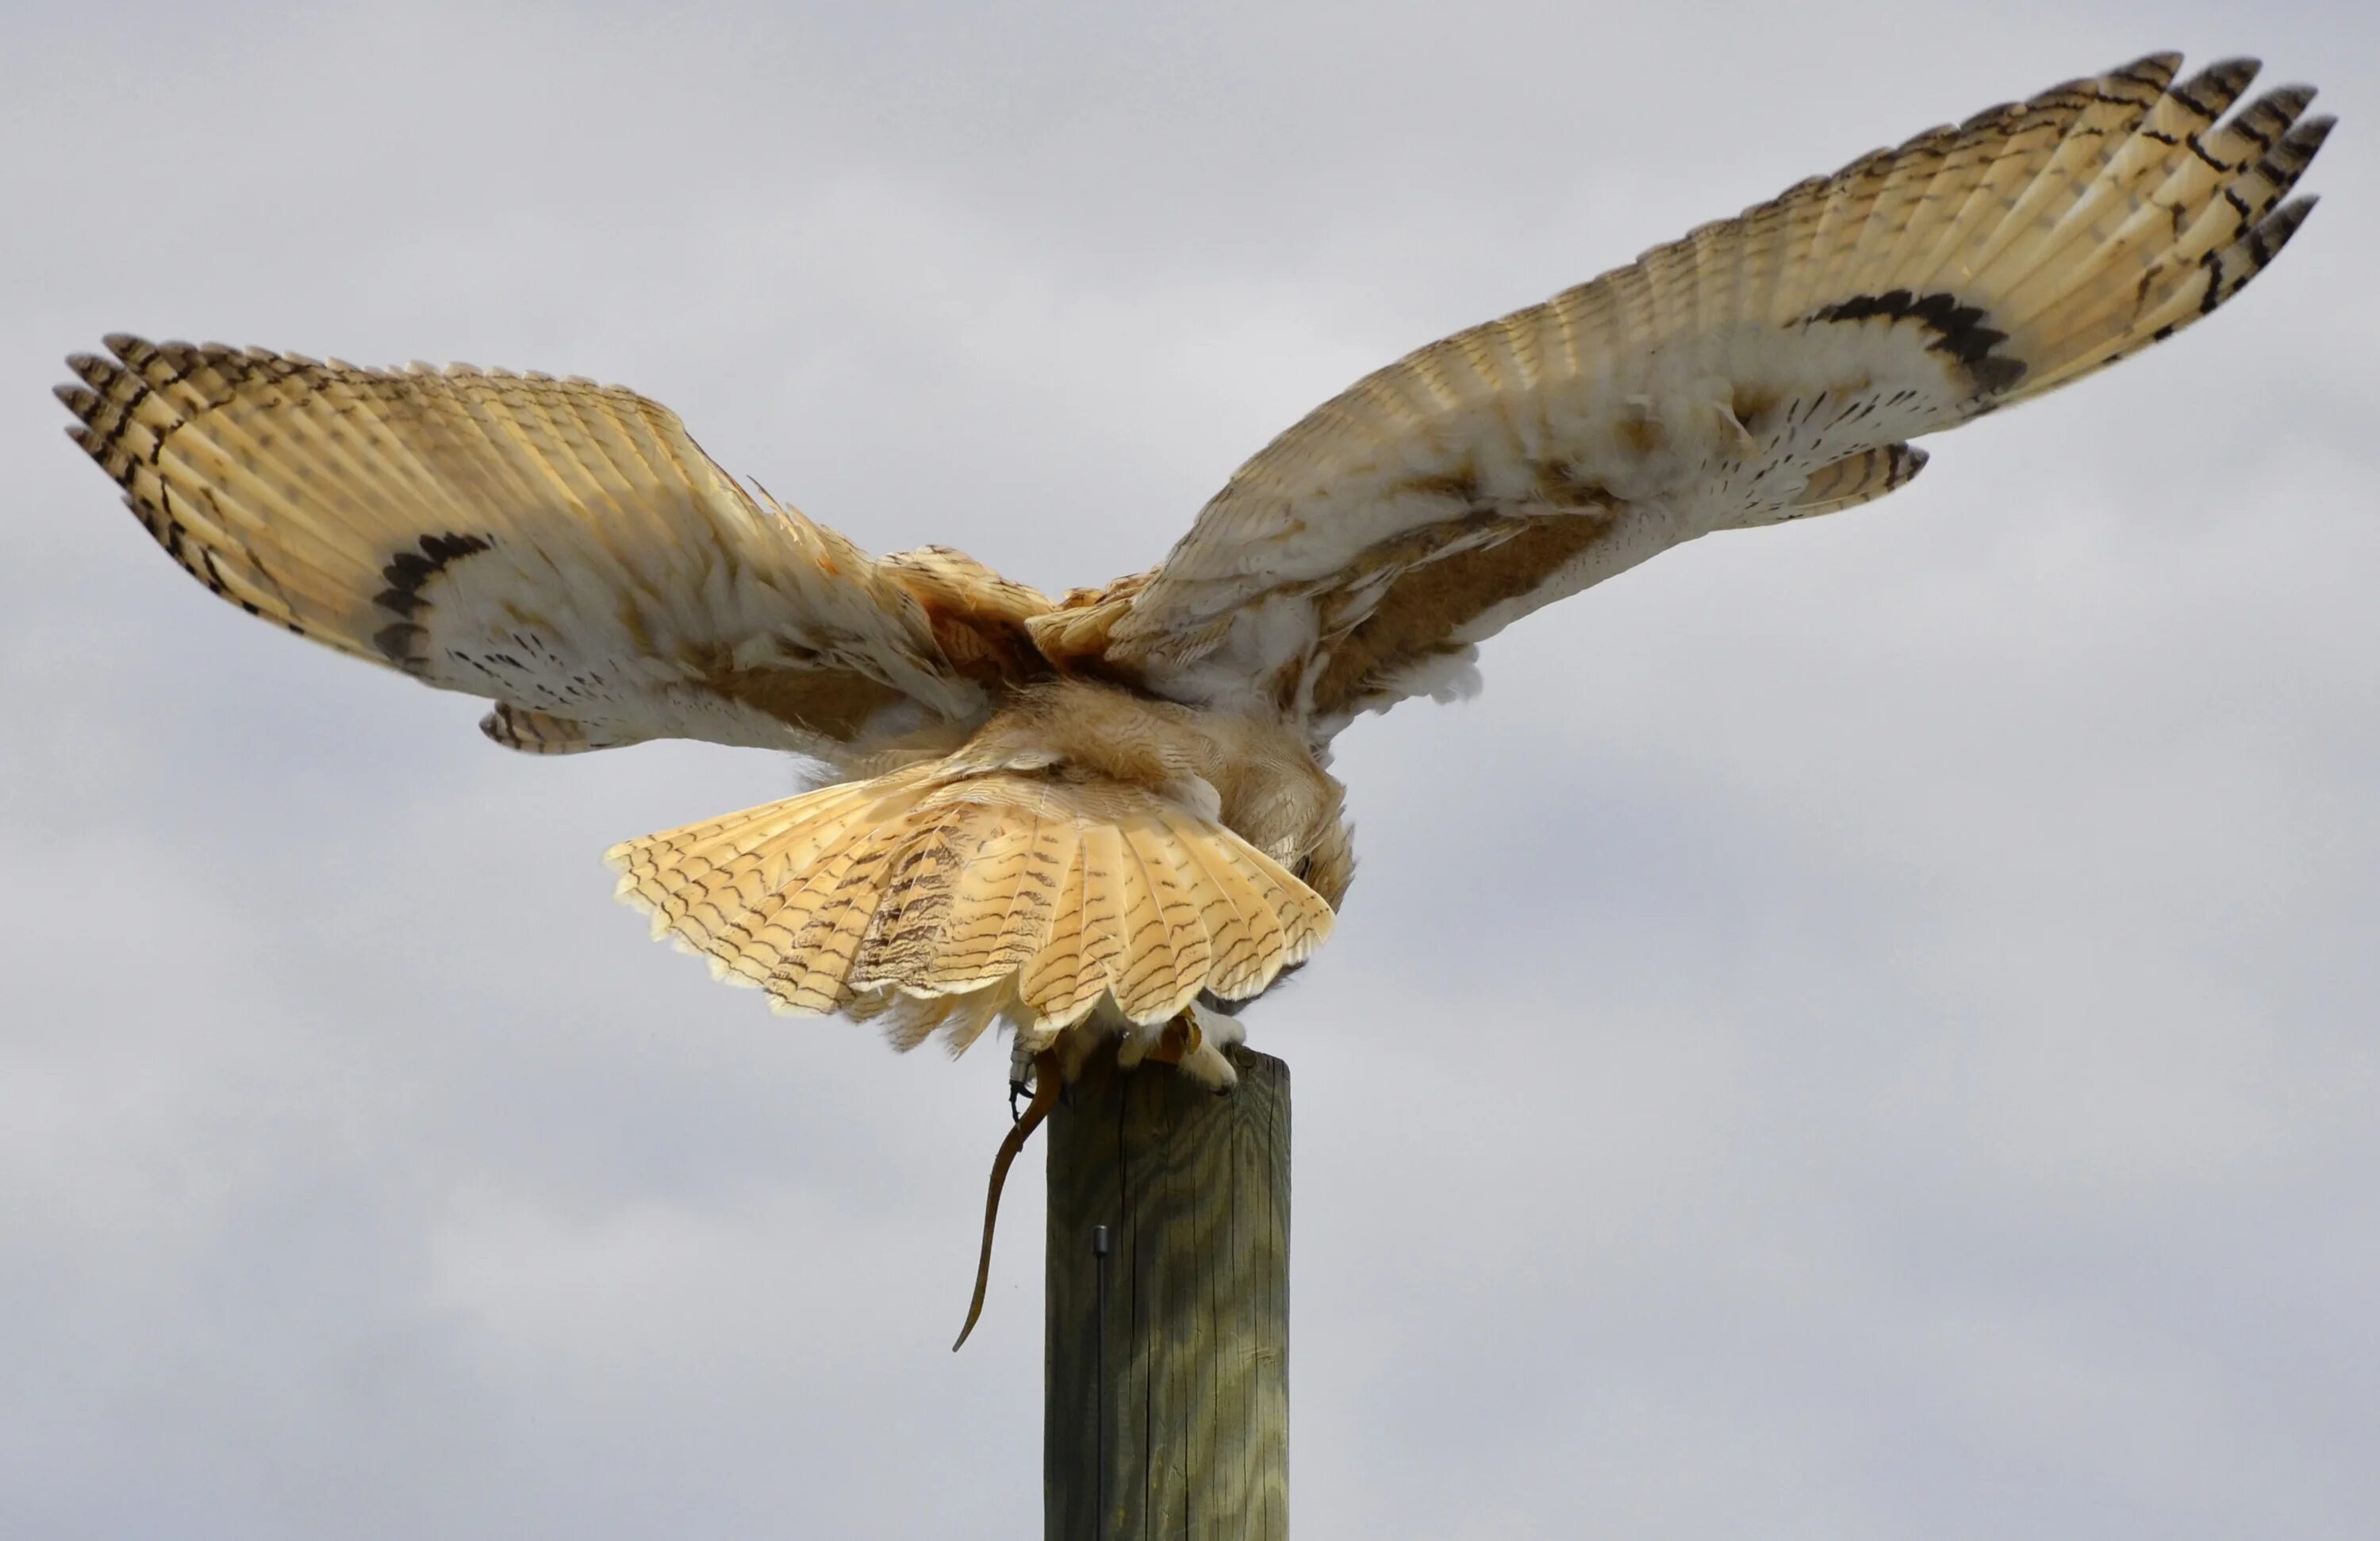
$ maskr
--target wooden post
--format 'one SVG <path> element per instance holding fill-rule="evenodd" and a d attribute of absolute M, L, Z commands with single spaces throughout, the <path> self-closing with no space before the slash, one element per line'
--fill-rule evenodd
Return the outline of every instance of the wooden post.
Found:
<path fill-rule="evenodd" d="M 1241 1079 L 1235 1091 L 1219 1096 L 1163 1065 L 1120 1073 L 1105 1052 L 1067 1092 L 1049 1121 L 1044 1456 L 1045 1541 L 1284 1541 L 1287 1532 L 1287 1275 L 1290 1205 L 1290 1095 L 1288 1069 L 1281 1061 L 1236 1048 L 1227 1051 Z M 1107 1228 L 1107 1256 L 1094 1255 L 1094 1231 Z"/>

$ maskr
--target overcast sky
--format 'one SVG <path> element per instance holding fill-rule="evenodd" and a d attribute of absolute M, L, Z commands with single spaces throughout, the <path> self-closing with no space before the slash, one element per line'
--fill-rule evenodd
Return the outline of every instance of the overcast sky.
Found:
<path fill-rule="evenodd" d="M 2308 181 L 2329 200 L 2271 273 L 2208 325 L 2056 399 L 1938 438 L 1925 479 L 1868 510 L 1698 543 L 1525 623 L 1488 647 L 1481 700 L 1366 720 L 1340 741 L 1364 865 L 1335 941 L 1250 1027 L 1295 1071 L 1293 1509 L 1302 1537 L 2364 1537 L 2380 1506 L 2380 431 L 2379 176 L 2380 14 L 2367 5 L 1627 5 L 146 6 L 9 3 L 0 75 L 0 454 L 10 485 L 0 651 L 0 1534 L 31 1537 L 1030 1535 L 1039 1524 L 1040 1184 L 1014 1186 L 986 1322 L 955 1358 L 987 1162 L 1006 1122 L 1002 1053 L 894 1055 L 865 1027 L 776 1019 L 645 936 L 598 862 L 609 843 L 783 795 L 793 770 L 768 755 L 673 745 L 544 762 L 487 746 L 475 707 L 256 625 L 176 572 L 61 432 L 60 358 L 118 328 L 393 363 L 420 357 L 598 375 L 670 403 L 717 457 L 878 552 L 942 540 L 1052 591 L 1145 566 L 1240 460 L 1312 404 L 1413 345 L 1541 297 L 1877 144 L 2159 46 L 2261 55 L 2346 120 Z"/>

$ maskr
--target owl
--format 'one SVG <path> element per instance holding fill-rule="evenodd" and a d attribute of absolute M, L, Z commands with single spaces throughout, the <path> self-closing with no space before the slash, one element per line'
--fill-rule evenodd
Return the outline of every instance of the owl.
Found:
<path fill-rule="evenodd" d="M 2228 302 L 2281 252 L 2314 203 L 2289 194 L 2331 127 L 2300 86 L 2244 97 L 2258 66 L 2230 59 L 2179 80 L 2180 57 L 2161 53 L 1878 150 L 1553 297 L 1420 348 L 1315 408 L 1237 469 L 1155 567 L 1054 599 L 940 545 L 879 558 L 722 472 L 663 406 L 618 386 L 463 367 L 376 370 L 261 350 L 108 337 L 106 353 L 71 358 L 70 430 L 164 551 L 212 591 L 261 620 L 376 666 L 492 701 L 482 731 L 519 753 L 575 755 L 675 736 L 793 753 L 816 770 L 810 791 L 614 846 L 619 894 L 723 981 L 761 990 L 777 1011 L 874 1021 L 902 1049 L 939 1037 L 955 1052 L 1002 1024 L 1032 1075 L 1035 1116 L 1100 1043 L 1227 1086 L 1238 1011 L 1326 941 L 1354 868 L 1330 743 L 1356 715 L 1474 690 L 1477 645 L 1529 613 L 1695 538 L 1832 515 L 1889 496 L 1928 464 L 1915 440 L 2061 387 L 2172 334 Z M 1002 1146 L 998 1183 L 1030 1121 Z"/>

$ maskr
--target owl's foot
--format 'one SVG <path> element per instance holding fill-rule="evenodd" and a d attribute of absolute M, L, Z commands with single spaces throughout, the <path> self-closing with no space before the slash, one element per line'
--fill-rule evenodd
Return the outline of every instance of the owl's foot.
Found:
<path fill-rule="evenodd" d="M 1158 1029 L 1135 1029 L 1119 1048 L 1119 1063 L 1129 1069 L 1144 1057 L 1157 1062 L 1172 1064 L 1209 1089 L 1221 1094 L 1236 1086 L 1238 1076 L 1222 1050 L 1245 1042 L 1245 1028 L 1237 1019 L 1195 1002 Z"/>
<path fill-rule="evenodd" d="M 1021 1035 L 1013 1042 L 1008 1086 L 1013 1125 L 1021 1120 L 1020 1102 L 1027 1097 L 1035 1082 L 1036 1053 L 1027 1048 Z"/>
<path fill-rule="evenodd" d="M 1033 1090 L 1030 1102 L 1003 1138 L 991 1169 L 978 1267 L 969 1310 L 952 1352 L 961 1349 L 978 1319 L 985 1301 L 998 1210 L 1006 1173 L 1027 1139 L 1054 1108 L 1063 1084 L 1056 1053 L 1045 1050 L 1033 1057 Z M 1012 1078 L 1012 1097 L 1020 1087 Z"/>

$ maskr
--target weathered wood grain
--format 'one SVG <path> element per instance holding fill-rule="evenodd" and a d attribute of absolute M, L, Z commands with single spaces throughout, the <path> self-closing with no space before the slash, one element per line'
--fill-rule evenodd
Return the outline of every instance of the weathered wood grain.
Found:
<path fill-rule="evenodd" d="M 1045 1536 L 1050 1541 L 1282 1541 L 1287 1532 L 1287 1275 L 1290 1207 L 1290 1101 L 1288 1068 L 1275 1058 L 1232 1049 L 1240 1086 L 1220 1097 L 1162 1065 L 1120 1074 L 1104 1056 L 1069 1090 L 1050 1120 L 1045 1365 Z M 1099 1273 L 1092 1232 L 1110 1228 L 1104 1357 L 1097 1329 Z"/>

